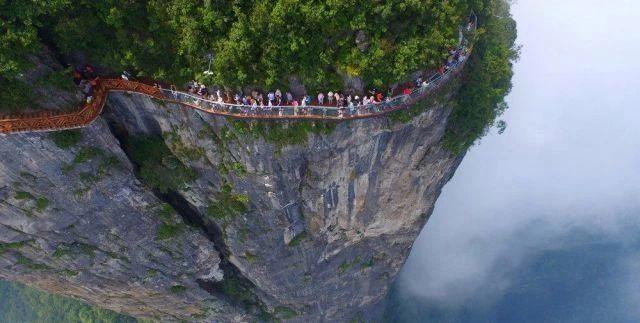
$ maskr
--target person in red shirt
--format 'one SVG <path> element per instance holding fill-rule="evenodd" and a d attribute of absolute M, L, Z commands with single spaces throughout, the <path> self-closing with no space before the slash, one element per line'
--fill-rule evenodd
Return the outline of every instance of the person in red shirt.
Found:
<path fill-rule="evenodd" d="M 79 86 L 82 80 L 82 76 L 79 71 L 74 71 L 73 74 L 73 80 L 77 87 L 78 86 Z"/>

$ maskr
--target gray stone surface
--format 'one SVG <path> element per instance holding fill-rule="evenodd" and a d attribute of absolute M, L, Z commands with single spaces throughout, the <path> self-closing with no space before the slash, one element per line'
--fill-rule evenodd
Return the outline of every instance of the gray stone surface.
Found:
<path fill-rule="evenodd" d="M 227 120 L 138 95 L 111 93 L 106 113 L 93 125 L 83 130 L 83 143 L 66 151 L 55 146 L 46 134 L 2 135 L 0 146 L 0 243 L 27 241 L 0 254 L 0 277 L 18 280 L 45 290 L 71 295 L 108 308 L 138 316 L 199 321 L 248 321 L 244 306 L 226 297 L 220 288 L 204 288 L 203 281 L 216 285 L 230 273 L 250 283 L 258 304 L 282 318 L 283 306 L 298 313 L 291 321 L 345 321 L 368 314 L 382 300 L 406 258 L 413 243 L 428 218 L 443 185 L 450 179 L 462 157 L 453 156 L 441 146 L 449 111 L 446 102 L 433 102 L 432 107 L 406 124 L 394 123 L 386 117 L 341 123 L 328 134 L 310 134 L 304 144 L 286 145 L 267 141 L 249 128 L 232 127 Z M 114 133 L 133 135 L 162 135 L 167 145 L 180 160 L 198 173 L 198 179 L 176 194 L 179 213 L 166 220 L 157 215 L 162 206 L 161 198 L 138 180 Z M 232 194 L 249 198 L 246 213 L 224 218 L 212 216 L 206 207 L 217 201 L 224 184 L 232 187 Z M 68 168 L 83 147 L 96 147 L 119 163 L 100 173 L 102 155 Z M 163 220 L 183 227 L 181 235 L 166 241 L 156 240 L 156 233 Z M 35 199 L 16 199 L 19 190 L 28 192 L 36 198 L 45 196 L 50 202 L 46 208 L 37 211 Z M 187 209 L 204 221 L 204 229 L 181 225 Z M 171 292 L 173 285 L 186 286 L 184 291 Z M 22 258 L 48 266 L 44 268 L 25 262 Z M 71 250 L 62 256 L 56 250 Z M 85 173 L 100 175 L 93 179 Z"/>
<path fill-rule="evenodd" d="M 232 318 L 238 313 L 232 306 L 213 298 L 196 284 L 195 279 L 221 280 L 220 257 L 212 243 L 198 231 L 184 225 L 181 218 L 174 211 L 165 222 L 172 223 L 182 228 L 182 233 L 169 241 L 158 240 L 156 232 L 163 221 L 159 215 L 164 205 L 136 179 L 131 165 L 102 119 L 91 126 L 82 130 L 84 139 L 75 147 L 64 150 L 57 147 L 46 134 L 22 134 L 0 135 L 0 229 L 0 246 L 20 242 L 24 244 L 0 251 L 0 277 L 21 282 L 44 290 L 76 297 L 113 310 L 141 317 L 152 317 L 164 320 L 195 317 L 215 312 L 225 312 L 224 318 Z M 84 162 L 75 162 L 76 156 L 90 148 L 100 150 L 97 155 Z M 186 286 L 184 292 L 172 293 L 171 286 Z"/>

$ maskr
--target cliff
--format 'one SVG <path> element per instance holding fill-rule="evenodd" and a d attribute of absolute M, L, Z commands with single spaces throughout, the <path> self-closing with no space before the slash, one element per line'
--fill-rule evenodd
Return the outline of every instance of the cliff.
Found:
<path fill-rule="evenodd" d="M 132 94 L 111 94 L 104 115 L 81 132 L 80 141 L 67 143 L 51 134 L 22 134 L 0 135 L 0 277 L 20 281 L 41 289 L 72 296 L 94 304 L 135 316 L 171 321 L 241 321 L 276 318 L 297 321 L 344 321 L 371 316 L 405 260 L 414 241 L 430 215 L 442 187 L 450 179 L 463 156 L 455 156 L 442 147 L 451 98 L 457 87 L 454 83 L 437 96 L 422 103 L 421 113 L 404 123 L 385 117 L 332 124 L 235 122 Z M 140 147 L 151 147 L 159 141 L 168 148 L 162 157 L 143 161 L 163 165 L 152 169 L 141 163 Z M 181 182 L 176 185 L 160 186 L 152 180 Z"/>

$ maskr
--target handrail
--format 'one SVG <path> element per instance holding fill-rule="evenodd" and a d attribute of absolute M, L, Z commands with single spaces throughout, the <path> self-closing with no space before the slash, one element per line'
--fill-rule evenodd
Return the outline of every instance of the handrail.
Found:
<path fill-rule="evenodd" d="M 97 79 L 94 88 L 93 100 L 77 110 L 72 112 L 48 111 L 43 111 L 27 114 L 0 116 L 0 133 L 35 132 L 55 131 L 85 127 L 91 124 L 102 113 L 109 91 L 120 91 L 140 93 L 162 100 L 178 104 L 205 112 L 210 114 L 242 119 L 303 120 L 330 120 L 337 121 L 370 118 L 390 113 L 407 107 L 436 90 L 453 75 L 458 74 L 464 67 L 472 50 L 471 46 L 462 62 L 455 61 L 452 66 L 443 73 L 436 72 L 425 80 L 426 86 L 417 86 L 408 94 L 401 94 L 381 102 L 376 102 L 365 105 L 351 105 L 343 107 L 310 105 L 306 106 L 262 106 L 235 104 L 211 100 L 188 93 L 179 91 L 173 85 L 168 89 L 163 89 L 159 87 L 122 79 Z M 473 15 L 472 29 L 476 30 L 477 16 Z M 463 37 L 460 46 L 464 46 L 467 41 Z"/>
<path fill-rule="evenodd" d="M 458 73 L 463 67 L 466 60 L 461 63 L 456 63 L 443 74 L 436 73 L 429 78 L 426 86 L 420 86 L 413 89 L 411 93 L 399 95 L 381 102 L 376 102 L 365 105 L 359 105 L 351 107 L 347 106 L 342 107 L 310 105 L 304 106 L 279 105 L 273 106 L 256 106 L 230 103 L 207 99 L 193 94 L 173 90 L 161 89 L 167 100 L 201 110 L 208 113 L 248 119 L 316 119 L 339 120 L 359 119 L 377 116 L 401 109 L 435 90 L 452 75 Z"/>

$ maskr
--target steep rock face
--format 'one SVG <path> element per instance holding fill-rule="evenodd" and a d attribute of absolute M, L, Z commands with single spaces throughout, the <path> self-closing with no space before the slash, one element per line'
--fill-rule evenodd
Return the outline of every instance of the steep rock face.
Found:
<path fill-rule="evenodd" d="M 257 292 L 270 307 L 285 306 L 299 313 L 301 318 L 351 319 L 360 310 L 380 300 L 404 261 L 411 245 L 431 212 L 441 188 L 452 175 L 460 159 L 453 156 L 441 147 L 448 111 L 445 104 L 434 102 L 432 107 L 408 124 L 395 124 L 386 118 L 373 119 L 339 124 L 328 134 L 311 134 L 304 144 L 281 147 L 276 143 L 266 141 L 251 128 L 262 126 L 256 123 L 241 127 L 233 126 L 223 119 L 170 105 L 156 106 L 152 100 L 128 95 L 113 95 L 110 100 L 109 120 L 123 126 L 131 133 L 162 134 L 168 145 L 184 162 L 196 169 L 200 176 L 187 192 L 179 193 L 205 218 L 221 227 L 230 262 L 255 285 Z M 228 183 L 236 193 L 248 196 L 248 211 L 240 216 L 221 219 L 207 215 L 207 207 L 219 193 L 223 184 Z M 242 165 L 247 170 L 220 172 L 230 165 Z M 198 150 L 203 153 L 198 157 L 189 159 L 184 152 Z M 271 127 L 294 127 L 286 124 Z"/>
<path fill-rule="evenodd" d="M 133 174 L 132 166 L 101 119 L 83 131 L 85 140 L 72 149 L 60 149 L 45 134 L 20 134 L 1 136 L 0 153 L 3 157 L 0 163 L 0 277 L 25 283 L 46 290 L 76 297 L 101 306 L 140 317 L 150 317 L 167 320 L 210 314 L 206 311 L 225 313 L 224 317 L 230 319 L 239 313 L 230 306 L 213 298 L 196 284 L 194 280 L 221 278 L 220 258 L 212 243 L 196 230 L 184 225 L 177 215 L 140 184 Z M 180 231 L 169 239 L 162 240 L 162 224 Z"/>
<path fill-rule="evenodd" d="M 58 148 L 43 134 L 2 136 L 0 147 L 4 157 L 0 164 L 0 243 L 4 243 L 4 252 L 0 251 L 0 276 L 77 297 L 96 304 L 135 315 L 171 319 L 241 321 L 260 313 L 295 321 L 345 321 L 371 314 L 404 262 L 412 244 L 425 223 L 444 184 L 450 179 L 462 157 L 452 155 L 441 146 L 449 111 L 446 95 L 425 103 L 430 107 L 407 124 L 395 123 L 386 117 L 336 124 L 332 130 L 302 135 L 298 124 L 231 123 L 227 120 L 133 94 L 111 93 L 104 117 L 84 131 L 82 146 L 66 150 Z M 160 135 L 174 155 L 199 175 L 186 188 L 162 194 L 137 181 L 134 168 L 121 147 L 130 137 Z M 66 171 L 81 152 L 82 147 L 99 147 L 103 153 Z M 180 227 L 179 234 L 162 240 L 157 236 L 166 225 Z M 114 156 L 119 165 L 100 171 L 103 156 Z M 165 201 L 178 211 L 168 217 L 157 214 L 166 209 Z M 43 209 L 35 205 L 41 195 L 52 201 Z M 18 191 L 27 191 L 33 198 L 17 199 Z M 82 254 L 91 245 L 91 255 Z M 21 258 L 44 266 L 34 266 Z M 59 248 L 72 251 L 56 253 Z"/>

